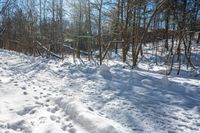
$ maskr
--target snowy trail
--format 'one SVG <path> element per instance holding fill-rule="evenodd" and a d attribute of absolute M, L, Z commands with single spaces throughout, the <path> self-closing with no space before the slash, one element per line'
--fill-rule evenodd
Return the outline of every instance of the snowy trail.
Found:
<path fill-rule="evenodd" d="M 139 71 L 134 71 L 127 69 L 123 69 L 119 66 L 112 65 L 109 69 L 105 66 L 98 68 L 93 65 L 74 65 L 67 61 L 62 62 L 38 58 L 30 57 L 3 50 L 1 50 L 0 55 L 0 133 L 8 131 L 11 133 L 19 133 L 23 132 L 28 133 L 60 133 L 64 132 L 71 133 L 119 133 L 148 132 L 156 133 L 166 132 L 187 132 L 200 133 L 200 84 L 199 79 L 189 79 L 172 77 L 166 78 L 162 75 Z"/>
<path fill-rule="evenodd" d="M 27 133 L 31 132 L 38 133 L 44 133 L 48 132 L 57 133 L 67 132 L 72 133 L 86 133 L 91 132 L 98 133 L 111 132 L 109 133 L 118 132 L 112 125 L 107 122 L 107 124 L 100 124 L 109 120 L 102 118 L 95 114 L 89 112 L 77 103 L 68 108 L 61 106 L 59 102 L 54 102 L 63 97 L 67 96 L 59 91 L 66 84 L 66 80 L 59 74 L 52 70 L 48 68 L 48 64 L 44 64 L 45 60 L 43 59 L 36 61 L 29 61 L 29 59 L 20 57 L 16 59 L 17 58 L 10 57 L 13 53 L 6 53 L 1 53 L 1 66 L 0 71 L 1 73 L 0 84 L 0 132 L 8 131 L 11 132 L 23 132 Z M 88 114 L 95 119 L 91 121 L 91 118 L 84 118 Z M 72 116 L 75 112 L 81 118 L 75 118 L 78 116 Z M 94 124 L 92 125 L 94 121 L 99 123 L 99 125 Z M 67 95 L 68 100 L 73 95 Z M 66 107 L 70 101 L 65 101 Z M 66 109 L 71 110 L 66 112 Z M 81 114 L 85 112 L 86 114 Z"/>
<path fill-rule="evenodd" d="M 75 132 L 74 124 L 69 120 L 60 114 L 56 116 L 59 111 L 59 108 L 55 106 L 51 102 L 51 97 L 58 95 L 55 86 L 52 82 L 57 79 L 54 78 L 50 79 L 47 78 L 50 76 L 46 68 L 46 70 L 41 69 L 41 65 L 42 61 L 35 63 L 30 62 L 30 63 L 26 62 L 27 59 L 23 59 L 21 58 L 17 59 L 13 58 L 10 58 L 10 54 L 6 55 L 8 56 L 3 55 L 3 59 L 1 59 L 1 65 L 3 69 L 1 71 L 1 105 L 0 112 L 1 116 L 0 123 L 0 132 L 2 129 L 2 132 L 7 130 L 13 132 L 40 132 L 42 133 L 50 131 L 51 132 L 63 132 L 68 130 L 70 132 Z M 8 75 L 10 79 L 6 79 Z M 16 65 L 11 63 L 16 62 Z M 7 112 L 7 115 L 2 113 Z"/>

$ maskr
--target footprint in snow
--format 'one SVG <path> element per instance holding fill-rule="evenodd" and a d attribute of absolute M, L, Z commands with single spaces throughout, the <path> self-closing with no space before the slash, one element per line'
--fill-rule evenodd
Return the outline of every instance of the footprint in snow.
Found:
<path fill-rule="evenodd" d="M 71 128 L 67 131 L 70 133 L 76 133 L 76 129 L 75 128 Z"/>
<path fill-rule="evenodd" d="M 22 90 L 26 90 L 26 87 L 21 87 Z"/>
<path fill-rule="evenodd" d="M 46 108 L 47 107 L 51 106 L 49 104 L 45 104 Z"/>
<path fill-rule="evenodd" d="M 8 129 L 11 129 L 15 131 L 20 131 L 26 133 L 31 133 L 31 128 L 29 124 L 24 120 L 19 120 L 21 121 L 17 121 L 12 123 L 8 123 L 7 126 Z"/>
<path fill-rule="evenodd" d="M 21 110 L 16 112 L 18 115 L 22 116 L 28 114 L 33 114 L 37 111 L 33 109 L 37 107 L 38 106 L 28 106 L 30 107 L 25 107 L 25 108 Z"/>
<path fill-rule="evenodd" d="M 38 100 L 40 98 L 38 96 L 34 96 L 34 99 Z"/>
<path fill-rule="evenodd" d="M 62 123 L 61 128 L 63 131 L 68 131 L 70 133 L 76 133 L 76 129 L 74 127 L 72 123 L 67 124 L 67 125 L 64 123 Z"/>
<path fill-rule="evenodd" d="M 65 131 L 67 130 L 68 127 L 68 132 L 71 133 L 76 133 L 77 131 L 74 127 L 72 123 L 67 124 L 69 125 L 65 125 L 61 128 L 66 130 Z"/>
<path fill-rule="evenodd" d="M 64 119 L 66 122 L 70 121 L 70 119 L 71 118 L 67 117 Z M 64 116 L 66 116 L 65 114 Z"/>
<path fill-rule="evenodd" d="M 13 111 L 15 109 L 10 108 L 9 111 Z"/>
<path fill-rule="evenodd" d="M 51 96 L 51 94 L 49 93 L 47 93 L 47 96 Z"/>
<path fill-rule="evenodd" d="M 46 102 L 50 102 L 50 99 L 46 99 Z"/>
<path fill-rule="evenodd" d="M 67 125 L 63 125 L 62 127 L 61 125 L 61 128 L 63 131 L 67 131 L 68 126 Z"/>
<path fill-rule="evenodd" d="M 56 106 L 52 108 L 47 108 L 47 112 L 48 111 L 52 113 L 54 113 L 58 111 L 60 109 L 58 108 L 60 107 Z"/>
<path fill-rule="evenodd" d="M 39 123 L 45 123 L 47 119 L 47 117 L 40 117 L 39 119 Z"/>
<path fill-rule="evenodd" d="M 28 93 L 27 92 L 23 92 L 23 95 L 28 95 Z"/>
<path fill-rule="evenodd" d="M 44 104 L 40 102 L 36 101 L 35 104 L 42 106 L 44 106 Z"/>
<path fill-rule="evenodd" d="M 55 115 L 51 115 L 50 118 L 52 121 L 55 121 L 57 117 Z"/>
<path fill-rule="evenodd" d="M 50 118 L 51 120 L 57 122 L 55 123 L 60 123 L 60 120 L 61 118 L 57 116 L 53 115 L 51 115 Z"/>
<path fill-rule="evenodd" d="M 89 107 L 87 108 L 91 111 L 94 111 L 93 108 Z"/>

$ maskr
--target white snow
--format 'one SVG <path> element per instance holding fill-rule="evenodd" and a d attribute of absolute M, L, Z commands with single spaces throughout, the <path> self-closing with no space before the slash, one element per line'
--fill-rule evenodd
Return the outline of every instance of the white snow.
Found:
<path fill-rule="evenodd" d="M 62 99 L 57 99 L 56 98 L 55 103 L 59 105 L 59 107 L 63 109 L 65 113 L 69 115 L 70 119 L 71 119 L 82 126 L 86 129 L 92 133 L 107 133 L 105 132 L 114 133 L 120 133 L 124 130 L 120 131 L 122 127 L 117 123 L 113 121 L 99 116 L 98 114 L 94 113 L 92 109 L 91 108 L 87 108 L 82 105 L 81 102 L 75 101 L 73 101 L 73 99 L 68 100 Z M 118 126 L 117 130 L 114 126 L 114 125 L 118 125 Z"/>
<path fill-rule="evenodd" d="M 187 77 L 166 76 L 141 70 L 132 70 L 128 68 L 123 68 L 124 64 L 116 63 L 116 61 L 109 61 L 107 65 L 97 66 L 93 62 L 89 63 L 84 61 L 76 61 L 76 65 L 71 62 L 73 60 L 70 56 L 63 61 L 26 56 L 22 54 L 0 49 L 0 133 L 91 133 L 139 133 L 137 132 L 160 133 L 177 132 L 196 133 L 200 133 L 200 81 L 199 77 Z"/>

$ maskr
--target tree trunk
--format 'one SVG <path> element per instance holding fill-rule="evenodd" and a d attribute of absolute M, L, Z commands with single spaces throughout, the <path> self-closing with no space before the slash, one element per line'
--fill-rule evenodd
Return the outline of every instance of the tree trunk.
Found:
<path fill-rule="evenodd" d="M 200 32 L 198 35 L 197 43 L 199 44 L 200 42 Z"/>
<path fill-rule="evenodd" d="M 99 16 L 98 21 L 98 38 L 99 52 L 100 65 L 102 65 L 102 48 L 101 35 L 101 23 L 102 19 L 101 21 L 102 17 L 102 14 L 101 16 L 102 12 L 102 8 L 103 0 L 100 1 L 99 10 L 99 14 L 98 18 Z"/>

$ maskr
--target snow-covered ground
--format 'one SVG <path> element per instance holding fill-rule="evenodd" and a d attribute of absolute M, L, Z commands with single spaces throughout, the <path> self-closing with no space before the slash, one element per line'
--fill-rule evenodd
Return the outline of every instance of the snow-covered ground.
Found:
<path fill-rule="evenodd" d="M 37 57 L 32 57 L 4 50 L 0 50 L 0 133 L 90 133 L 136 133 L 140 132 L 155 133 L 175 133 L 200 133 L 200 78 L 196 77 L 184 78 L 172 76 L 167 77 L 163 75 L 148 72 L 140 70 L 132 70 L 128 68 L 123 68 L 123 64 L 117 64 L 111 61 L 107 62 L 108 66 L 104 65 L 100 67 L 90 63 L 79 62 L 75 64 L 72 63 L 72 59 L 68 57 L 63 61 L 50 60 Z"/>

